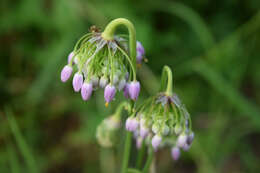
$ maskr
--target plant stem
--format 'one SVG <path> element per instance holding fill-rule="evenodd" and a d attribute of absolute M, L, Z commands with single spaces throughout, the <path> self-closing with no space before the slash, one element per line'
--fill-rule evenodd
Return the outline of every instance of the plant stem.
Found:
<path fill-rule="evenodd" d="M 139 170 L 141 167 L 141 163 L 142 165 L 143 158 L 145 151 L 145 143 L 143 140 L 142 143 L 140 151 L 138 153 L 136 165 Z"/>
<path fill-rule="evenodd" d="M 127 171 L 129 159 L 131 147 L 131 143 L 132 133 L 127 131 L 125 143 L 124 150 L 123 160 L 122 164 L 121 173 L 127 173 Z"/>
<path fill-rule="evenodd" d="M 114 34 L 118 26 L 123 25 L 127 27 L 128 28 L 129 36 L 129 42 L 130 54 L 132 62 L 134 66 L 133 71 L 133 79 L 135 82 L 136 78 L 136 32 L 134 26 L 129 20 L 123 18 L 119 18 L 110 22 L 106 27 L 103 33 L 102 32 L 102 37 L 107 40 L 113 40 L 114 38 Z"/>
<path fill-rule="evenodd" d="M 166 78 L 167 75 L 167 82 L 166 93 L 165 91 L 166 95 L 171 96 L 172 94 L 172 87 L 173 83 L 172 76 L 172 72 L 169 66 L 164 66 L 163 69 L 162 76 L 161 85 L 161 89 L 163 90 L 165 86 Z"/>
<path fill-rule="evenodd" d="M 147 160 L 143 169 L 142 173 L 147 173 L 149 169 L 153 159 L 154 152 L 151 146 L 149 149 L 149 154 Z"/>

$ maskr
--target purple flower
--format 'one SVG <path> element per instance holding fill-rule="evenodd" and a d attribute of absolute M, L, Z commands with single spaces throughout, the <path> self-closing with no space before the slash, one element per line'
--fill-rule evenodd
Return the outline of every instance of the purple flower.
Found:
<path fill-rule="evenodd" d="M 68 63 L 69 65 L 71 61 L 74 55 L 74 54 L 75 53 L 71 52 L 68 57 Z"/>
<path fill-rule="evenodd" d="M 146 126 L 141 124 L 140 129 L 140 135 L 143 139 L 144 138 L 148 135 L 149 131 L 149 130 Z"/>
<path fill-rule="evenodd" d="M 61 74 L 61 80 L 62 82 L 66 82 L 70 77 L 72 73 L 73 70 L 71 66 L 67 65 L 62 69 Z"/>
<path fill-rule="evenodd" d="M 106 108 L 108 105 L 108 103 L 112 101 L 115 95 L 116 91 L 116 90 L 115 86 L 114 86 L 110 84 L 105 87 L 104 96 L 106 103 Z"/>
<path fill-rule="evenodd" d="M 143 46 L 142 45 L 138 40 L 137 42 L 136 49 L 137 53 L 136 58 L 138 64 L 141 64 L 144 56 L 145 51 Z"/>
<path fill-rule="evenodd" d="M 118 85 L 118 89 L 120 92 L 123 88 L 124 90 L 124 88 L 126 84 L 126 80 L 124 78 L 120 80 Z"/>
<path fill-rule="evenodd" d="M 185 151 L 188 151 L 190 149 L 190 145 L 186 143 L 185 143 L 183 147 L 181 148 Z"/>
<path fill-rule="evenodd" d="M 79 92 L 83 84 L 83 78 L 82 74 L 78 73 L 76 73 L 73 78 L 73 85 L 74 91 Z"/>
<path fill-rule="evenodd" d="M 187 142 L 187 135 L 183 134 L 182 134 L 178 137 L 177 142 L 177 146 L 181 148 L 185 147 L 184 146 Z"/>
<path fill-rule="evenodd" d="M 108 80 L 106 77 L 102 76 L 99 81 L 99 85 L 101 88 L 105 88 L 106 84 L 107 86 Z"/>
<path fill-rule="evenodd" d="M 140 90 L 140 83 L 138 81 L 134 81 L 130 83 L 128 87 L 128 89 L 129 95 L 131 99 L 136 101 L 138 98 Z"/>
<path fill-rule="evenodd" d="M 124 95 L 127 100 L 129 97 L 129 83 L 126 83 L 126 84 L 123 91 L 124 91 Z"/>
<path fill-rule="evenodd" d="M 179 148 L 178 147 L 174 147 L 171 149 L 171 153 L 172 157 L 175 161 L 179 159 L 181 153 Z"/>
<path fill-rule="evenodd" d="M 134 131 L 138 128 L 139 123 L 137 119 L 133 117 L 129 117 L 126 121 L 126 130 L 133 132 Z"/>
<path fill-rule="evenodd" d="M 193 142 L 194 138 L 194 133 L 193 132 L 189 134 L 187 140 L 187 144 L 189 144 L 189 145 Z"/>
<path fill-rule="evenodd" d="M 162 137 L 158 135 L 155 135 L 152 139 L 152 145 L 155 151 L 156 149 L 157 151 L 157 149 L 159 146 L 162 140 Z"/>
<path fill-rule="evenodd" d="M 82 86 L 81 91 L 81 95 L 83 100 L 87 101 L 91 96 L 92 95 L 93 87 L 92 83 L 84 83 Z"/>

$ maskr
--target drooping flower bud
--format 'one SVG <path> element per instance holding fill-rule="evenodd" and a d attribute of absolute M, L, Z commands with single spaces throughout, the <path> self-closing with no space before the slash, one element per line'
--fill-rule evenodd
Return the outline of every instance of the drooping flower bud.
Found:
<path fill-rule="evenodd" d="M 83 78 L 82 74 L 78 73 L 76 73 L 73 78 L 73 85 L 74 91 L 79 92 L 83 84 Z"/>
<path fill-rule="evenodd" d="M 69 65 L 71 61 L 74 55 L 74 54 L 75 53 L 71 52 L 68 57 L 68 63 Z"/>
<path fill-rule="evenodd" d="M 141 64 L 144 56 L 145 51 L 143 46 L 142 45 L 138 40 L 137 43 L 136 47 L 137 53 L 136 58 L 137 64 Z"/>
<path fill-rule="evenodd" d="M 106 106 L 108 106 L 108 103 L 112 101 L 116 93 L 116 89 L 115 86 L 114 86 L 110 84 L 105 87 L 104 96 L 106 102 Z"/>
<path fill-rule="evenodd" d="M 194 137 L 194 133 L 193 132 L 188 135 L 187 144 L 191 145 L 192 141 L 193 143 Z"/>
<path fill-rule="evenodd" d="M 108 83 L 108 79 L 104 76 L 102 76 L 99 81 L 99 85 L 101 88 L 105 88 L 105 87 Z"/>
<path fill-rule="evenodd" d="M 135 101 L 137 100 L 139 95 L 140 89 L 140 83 L 138 81 L 134 81 L 130 83 L 128 87 L 128 90 L 130 98 Z"/>
<path fill-rule="evenodd" d="M 126 130 L 133 132 L 134 131 L 138 128 L 139 122 L 135 117 L 129 117 L 126 121 Z"/>
<path fill-rule="evenodd" d="M 157 151 L 157 149 L 162 141 L 162 137 L 159 135 L 155 135 L 152 139 L 152 145 L 155 151 L 156 149 Z"/>
<path fill-rule="evenodd" d="M 153 133 L 157 134 L 159 131 L 159 126 L 157 124 L 153 124 L 152 129 Z"/>
<path fill-rule="evenodd" d="M 182 148 L 184 151 L 188 151 L 190 149 L 190 145 L 187 143 L 186 142 Z"/>
<path fill-rule="evenodd" d="M 140 135 L 143 139 L 144 138 L 148 135 L 149 131 L 149 130 L 146 126 L 141 124 L 140 127 Z"/>
<path fill-rule="evenodd" d="M 168 135 L 170 130 L 168 125 L 164 125 L 162 129 L 162 134 L 166 136 Z"/>
<path fill-rule="evenodd" d="M 61 80 L 62 82 L 66 82 L 70 77 L 72 73 L 73 70 L 71 66 L 67 65 L 62 69 L 61 74 Z"/>
<path fill-rule="evenodd" d="M 97 88 L 95 87 L 98 87 L 99 83 L 99 78 L 96 76 L 92 76 L 91 79 L 93 86 L 93 87 Z"/>
<path fill-rule="evenodd" d="M 118 89 L 120 92 L 123 88 L 124 90 L 124 88 L 126 84 L 126 80 L 124 78 L 120 80 L 118 85 Z"/>
<path fill-rule="evenodd" d="M 124 96 L 127 100 L 129 97 L 129 83 L 126 83 L 125 87 L 124 88 Z"/>
<path fill-rule="evenodd" d="M 177 124 L 174 129 L 174 130 L 177 136 L 178 135 L 181 133 L 182 129 L 180 125 L 178 124 Z"/>
<path fill-rule="evenodd" d="M 174 147 L 171 149 L 171 153 L 172 157 L 175 161 L 179 159 L 181 153 L 179 148 L 178 147 Z"/>
<path fill-rule="evenodd" d="M 179 136 L 177 140 L 177 146 L 181 148 L 184 147 L 184 146 L 187 142 L 187 135 L 183 134 L 179 135 Z"/>
<path fill-rule="evenodd" d="M 81 91 L 81 95 L 83 100 L 87 101 L 91 96 L 92 95 L 93 87 L 92 83 L 84 83 L 82 86 Z"/>

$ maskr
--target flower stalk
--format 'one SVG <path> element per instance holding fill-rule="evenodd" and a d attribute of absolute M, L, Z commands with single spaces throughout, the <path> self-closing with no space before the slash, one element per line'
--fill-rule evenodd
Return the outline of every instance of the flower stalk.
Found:
<path fill-rule="evenodd" d="M 114 35 L 116 30 L 118 26 L 123 25 L 127 27 L 129 34 L 129 41 L 130 55 L 132 63 L 134 67 L 133 68 L 133 78 L 135 82 L 136 80 L 136 31 L 133 24 L 128 20 L 123 18 L 119 18 L 112 21 L 107 25 L 105 29 L 101 35 L 105 40 L 112 40 L 114 39 Z"/>

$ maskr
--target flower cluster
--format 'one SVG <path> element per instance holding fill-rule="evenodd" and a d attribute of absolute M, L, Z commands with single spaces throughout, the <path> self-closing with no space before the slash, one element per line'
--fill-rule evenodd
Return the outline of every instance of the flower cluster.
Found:
<path fill-rule="evenodd" d="M 138 149 L 143 141 L 145 144 L 149 145 L 151 144 L 155 151 L 160 147 L 167 146 L 172 147 L 172 156 L 174 160 L 178 159 L 180 155 L 180 149 L 187 151 L 190 147 L 192 143 L 194 137 L 194 133 L 192 132 L 191 121 L 190 116 L 185 107 L 180 100 L 176 94 L 169 96 L 164 93 L 159 93 L 159 94 L 146 100 L 137 110 L 135 114 L 127 119 L 126 124 L 126 130 L 133 132 L 136 139 Z"/>
<path fill-rule="evenodd" d="M 89 100 L 94 90 L 100 88 L 104 88 L 104 95 L 106 106 L 113 100 L 117 91 L 124 91 L 125 97 L 133 100 L 137 100 L 140 90 L 140 83 L 135 80 L 135 65 L 131 59 L 128 54 L 128 49 L 125 43 L 125 39 L 117 36 L 112 40 L 107 40 L 103 38 L 101 33 L 97 32 L 93 32 L 83 36 L 77 43 L 73 51 L 69 54 L 68 59 L 68 64 L 62 69 L 61 74 L 61 81 L 65 82 L 69 79 L 73 72 L 73 67 L 77 71 L 74 75 L 72 83 L 75 92 L 81 91 L 82 99 L 86 101 Z M 140 42 L 137 42 L 137 62 L 140 64 L 144 56 L 144 49 Z"/>

